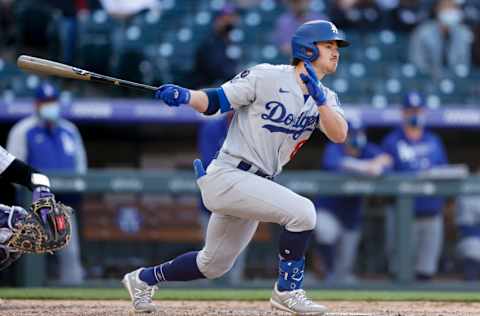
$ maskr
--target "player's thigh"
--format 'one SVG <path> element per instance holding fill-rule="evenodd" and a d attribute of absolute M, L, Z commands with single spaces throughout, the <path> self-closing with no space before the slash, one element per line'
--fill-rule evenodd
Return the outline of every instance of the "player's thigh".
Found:
<path fill-rule="evenodd" d="M 277 223 L 285 227 L 291 231 L 301 231 L 313 229 L 315 225 L 316 213 L 313 203 L 308 199 L 277 183 L 250 173 L 238 170 L 238 172 L 230 172 L 221 174 L 199 183 L 202 191 L 202 196 L 206 205 L 212 212 L 265 222 Z M 223 186 L 218 185 L 223 182 Z"/>
<path fill-rule="evenodd" d="M 199 265 L 200 269 L 217 271 L 224 270 L 228 270 L 233 264 L 238 255 L 244 250 L 253 237 L 258 225 L 258 221 L 240 218 L 216 213 L 212 213 L 208 225 L 206 235 L 205 244 L 197 260 Z"/>

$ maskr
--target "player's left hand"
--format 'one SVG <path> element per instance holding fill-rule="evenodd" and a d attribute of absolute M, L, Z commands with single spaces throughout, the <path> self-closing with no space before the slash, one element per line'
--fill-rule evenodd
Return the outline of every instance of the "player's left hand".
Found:
<path fill-rule="evenodd" d="M 310 62 L 306 61 L 304 64 L 306 70 L 308 74 L 300 73 L 300 77 L 306 86 L 310 96 L 315 100 L 317 106 L 325 105 L 326 100 L 326 96 L 325 89 L 319 80 Z"/>
<path fill-rule="evenodd" d="M 191 95 L 189 90 L 185 88 L 172 84 L 165 84 L 160 86 L 155 93 L 155 98 L 160 99 L 165 102 L 168 106 L 173 107 L 177 107 L 184 104 L 189 104 Z"/>

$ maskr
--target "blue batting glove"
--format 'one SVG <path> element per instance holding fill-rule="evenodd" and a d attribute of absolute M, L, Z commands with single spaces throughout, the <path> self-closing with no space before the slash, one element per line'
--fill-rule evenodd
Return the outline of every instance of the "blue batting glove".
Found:
<path fill-rule="evenodd" d="M 309 94 L 315 101 L 318 107 L 319 106 L 325 105 L 326 99 L 326 94 L 323 86 L 319 80 L 310 62 L 305 62 L 304 64 L 308 74 L 300 73 L 300 78 L 305 84 L 307 88 Z"/>
<path fill-rule="evenodd" d="M 199 159 L 195 159 L 193 162 L 194 172 L 197 179 L 198 179 L 205 175 L 206 173 L 205 169 L 201 160 Z"/>
<path fill-rule="evenodd" d="M 172 84 L 165 84 L 160 86 L 155 93 L 155 98 L 164 101 L 168 106 L 173 107 L 177 107 L 184 104 L 189 104 L 191 95 L 189 90 L 185 88 Z"/>

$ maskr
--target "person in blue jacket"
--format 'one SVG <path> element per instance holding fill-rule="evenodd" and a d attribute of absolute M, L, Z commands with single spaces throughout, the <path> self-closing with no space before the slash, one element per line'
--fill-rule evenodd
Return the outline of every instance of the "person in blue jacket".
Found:
<path fill-rule="evenodd" d="M 393 157 L 393 171 L 401 173 L 420 174 L 436 167 L 448 164 L 447 158 L 443 143 L 437 135 L 425 128 L 426 119 L 424 97 L 417 92 L 411 92 L 405 95 L 402 110 L 402 125 L 387 135 L 382 144 L 383 149 Z M 444 201 L 442 197 L 431 196 L 415 198 L 414 207 L 413 245 L 415 246 L 415 270 L 417 280 L 429 280 L 436 274 L 443 243 L 443 215 Z M 390 268 L 394 273 L 396 269 L 393 259 L 395 251 L 394 246 L 394 224 L 393 215 L 390 210 L 386 215 L 387 249 L 387 255 L 390 260 Z"/>
<path fill-rule="evenodd" d="M 61 117 L 61 109 L 59 101 L 59 90 L 49 82 L 42 82 L 36 90 L 35 99 L 35 110 L 34 114 L 21 120 L 14 125 L 9 133 L 7 141 L 7 150 L 20 160 L 30 165 L 41 172 L 62 172 L 85 173 L 87 168 L 86 155 L 81 135 L 74 124 Z M 81 263 L 78 231 L 74 215 L 72 221 L 72 237 L 68 247 L 59 252 L 59 279 L 62 284 L 80 284 L 83 280 L 83 269 Z M 78 210 L 79 196 L 72 194 L 57 194 L 58 198 Z"/>
<path fill-rule="evenodd" d="M 326 280 L 330 282 L 343 283 L 352 283 L 356 281 L 353 271 L 358 245 L 361 235 L 363 197 L 357 196 L 340 196 L 338 197 L 320 197 L 316 200 L 317 214 L 317 224 L 315 230 L 315 236 L 319 253 L 322 258 L 326 274 Z M 324 170 L 339 173 L 347 173 L 368 176 L 378 176 L 384 173 L 391 165 L 391 158 L 386 154 L 375 144 L 367 141 L 365 131 L 359 121 L 349 121 L 349 133 L 346 143 L 342 144 L 329 143 L 325 148 L 322 166 Z"/>

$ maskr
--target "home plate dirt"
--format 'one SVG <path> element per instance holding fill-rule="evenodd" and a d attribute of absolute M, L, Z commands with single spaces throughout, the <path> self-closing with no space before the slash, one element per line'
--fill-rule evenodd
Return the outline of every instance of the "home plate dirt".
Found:
<path fill-rule="evenodd" d="M 325 316 L 459 316 L 469 316 L 480 315 L 480 303 L 422 302 L 388 302 L 333 301 L 324 303 L 331 309 Z M 0 316 L 52 315 L 59 316 L 132 315 L 130 301 L 82 301 L 60 300 L 2 300 L 0 307 Z M 287 313 L 271 310 L 267 302 L 205 301 L 156 301 L 159 307 L 159 312 L 148 315 L 177 316 L 224 316 L 259 316 L 290 315 Z"/>

